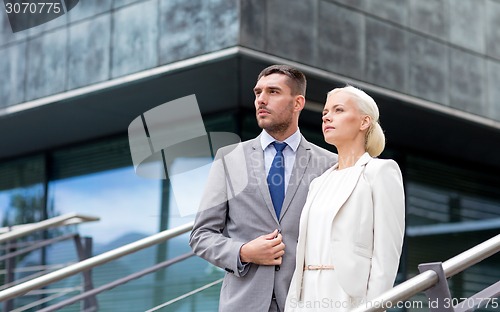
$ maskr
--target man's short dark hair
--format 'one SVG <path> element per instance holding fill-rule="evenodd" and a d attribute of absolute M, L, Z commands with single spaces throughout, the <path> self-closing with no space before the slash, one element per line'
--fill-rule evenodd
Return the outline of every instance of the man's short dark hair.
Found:
<path fill-rule="evenodd" d="M 258 76 L 257 80 L 260 80 L 261 78 L 275 73 L 285 75 L 290 79 L 288 79 L 289 83 L 288 84 L 290 88 L 293 95 L 301 95 L 305 96 L 307 83 L 305 75 L 299 70 L 291 66 L 287 65 L 272 65 L 262 70 Z"/>

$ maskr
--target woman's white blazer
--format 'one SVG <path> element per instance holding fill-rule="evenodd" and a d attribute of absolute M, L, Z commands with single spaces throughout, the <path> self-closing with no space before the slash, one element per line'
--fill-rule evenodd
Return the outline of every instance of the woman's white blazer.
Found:
<path fill-rule="evenodd" d="M 331 235 L 316 238 L 329 240 L 325 246 L 329 246 L 333 250 L 331 262 L 323 264 L 334 266 L 341 286 L 348 295 L 354 298 L 360 298 L 371 300 L 392 287 L 397 273 L 402 247 L 405 225 L 405 207 L 404 192 L 401 173 L 396 161 L 373 158 L 366 152 L 355 164 L 342 187 L 342 191 L 336 192 L 337 196 L 329 198 L 331 231 L 325 231 Z M 326 173 L 312 181 L 307 200 L 301 215 L 299 236 L 297 248 L 295 272 L 290 287 L 290 295 L 300 299 L 304 264 L 305 242 L 305 236 L 309 213 L 311 206 L 316 204 L 315 197 L 319 188 L 314 185 L 324 183 Z M 342 226 L 337 226 L 338 222 L 343 222 Z M 329 285 L 318 285 L 323 288 Z M 330 170 L 335 169 L 337 165 Z"/>

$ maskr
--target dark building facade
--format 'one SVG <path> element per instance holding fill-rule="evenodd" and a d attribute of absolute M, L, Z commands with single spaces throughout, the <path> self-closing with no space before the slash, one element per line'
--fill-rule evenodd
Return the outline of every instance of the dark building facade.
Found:
<path fill-rule="evenodd" d="M 150 108 L 195 93 L 207 132 L 220 131 L 236 133 L 245 141 L 261 132 L 255 121 L 252 90 L 258 73 L 266 66 L 277 63 L 292 64 L 308 76 L 307 104 L 300 121 L 301 132 L 312 142 L 333 150 L 324 143 L 320 129 L 322 106 L 329 90 L 348 83 L 361 88 L 374 97 L 380 108 L 382 126 L 386 132 L 387 146 L 380 158 L 394 158 L 401 167 L 405 183 L 407 227 L 398 283 L 418 274 L 417 265 L 424 262 L 443 261 L 497 234 L 500 228 L 500 165 L 497 159 L 500 152 L 500 0 L 323 0 L 294 1 L 286 0 L 107 0 L 103 1 L 81 1 L 68 13 L 48 23 L 17 33 L 12 33 L 6 14 L 0 14 L 0 222 L 5 226 L 38 221 L 64 213 L 77 212 L 102 217 L 99 222 L 80 225 L 78 231 L 94 238 L 94 253 L 98 254 L 155 233 L 190 221 L 194 217 L 180 215 L 168 180 L 147 180 L 135 175 L 128 144 L 127 129 L 132 120 Z M 224 273 L 196 257 L 98 296 L 100 311 L 145 310 L 220 278 Z M 94 269 L 93 274 L 96 286 L 190 250 L 185 235 L 166 243 Z M 452 278 L 450 282 L 453 298 L 466 297 L 500 279 L 499 257 L 495 256 Z M 220 284 L 169 306 L 168 311 L 216 311 Z M 63 244 L 23 259 L 21 265 L 62 263 L 73 257 L 72 247 Z M 76 277 L 60 284 L 69 287 L 78 282 Z M 423 294 L 413 298 L 426 304 Z M 204 187 L 193 181 L 191 187 Z M 67 311 L 79 310 L 77 304 Z"/>

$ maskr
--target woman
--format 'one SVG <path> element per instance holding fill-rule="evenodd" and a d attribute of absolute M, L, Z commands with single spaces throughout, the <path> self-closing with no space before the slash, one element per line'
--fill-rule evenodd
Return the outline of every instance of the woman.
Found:
<path fill-rule="evenodd" d="M 300 311 L 346 311 L 376 297 L 392 287 L 397 273 L 404 232 L 404 193 L 400 169 L 394 160 L 375 159 L 385 148 L 385 137 L 378 122 L 379 112 L 375 101 L 363 91 L 351 86 L 329 91 L 323 113 L 323 133 L 326 142 L 337 147 L 338 155 L 338 163 L 312 182 L 301 217 L 295 269 L 286 303 L 285 312 Z"/>

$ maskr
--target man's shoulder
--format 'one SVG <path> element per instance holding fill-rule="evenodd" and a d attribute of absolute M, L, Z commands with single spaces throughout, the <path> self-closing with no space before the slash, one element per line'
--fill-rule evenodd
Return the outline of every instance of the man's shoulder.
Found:
<path fill-rule="evenodd" d="M 312 143 L 308 142 L 307 142 L 311 151 L 316 154 L 319 155 L 323 156 L 334 157 L 336 161 L 338 155 L 324 148 Z"/>
<path fill-rule="evenodd" d="M 322 173 L 326 169 L 331 167 L 336 164 L 338 160 L 338 155 L 324 148 L 312 143 L 305 141 L 304 143 L 309 151 L 311 157 L 311 161 L 308 166 L 309 167 L 318 168 Z"/>
<path fill-rule="evenodd" d="M 246 149 L 257 144 L 258 143 L 257 138 L 253 138 L 253 139 L 248 140 L 220 147 L 217 151 L 218 155 L 219 154 L 225 155 L 231 152 L 237 148 L 241 148 Z"/>

